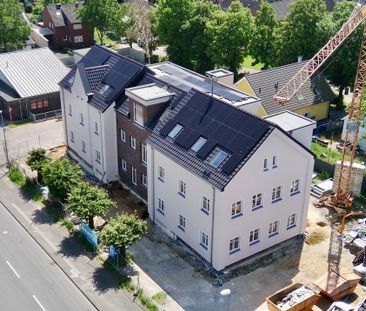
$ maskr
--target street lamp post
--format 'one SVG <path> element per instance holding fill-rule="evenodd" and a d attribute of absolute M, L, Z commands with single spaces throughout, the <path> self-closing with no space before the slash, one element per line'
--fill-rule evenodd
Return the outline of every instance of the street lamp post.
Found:
<path fill-rule="evenodd" d="M 0 110 L 1 122 L 3 133 L 4 145 L 4 149 L 6 160 L 7 165 L 11 164 L 10 163 L 9 158 L 7 145 L 6 138 L 4 122 L 3 116 L 3 112 L 4 111 Z"/>
<path fill-rule="evenodd" d="M 229 299 L 231 292 L 231 290 L 229 289 L 222 289 L 224 290 L 220 291 L 220 294 L 224 297 L 226 297 L 226 311 L 229 311 Z"/>

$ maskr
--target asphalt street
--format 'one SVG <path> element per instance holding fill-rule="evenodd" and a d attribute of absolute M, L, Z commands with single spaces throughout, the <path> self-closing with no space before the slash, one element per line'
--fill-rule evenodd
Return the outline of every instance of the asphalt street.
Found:
<path fill-rule="evenodd" d="M 0 203 L 0 310 L 15 311 L 45 311 L 92 310 L 96 310 L 77 288 L 29 235 L 24 229 L 9 213 Z"/>

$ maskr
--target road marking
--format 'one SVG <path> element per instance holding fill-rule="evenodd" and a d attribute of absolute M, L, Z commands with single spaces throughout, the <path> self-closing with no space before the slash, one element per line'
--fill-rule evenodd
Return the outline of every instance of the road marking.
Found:
<path fill-rule="evenodd" d="M 6 261 L 6 262 L 11 269 L 18 278 L 20 278 L 20 276 L 19 275 L 9 262 L 10 261 Z"/>
<path fill-rule="evenodd" d="M 47 311 L 46 310 L 42 305 L 35 295 L 32 295 L 32 296 L 37 303 L 43 311 Z"/>

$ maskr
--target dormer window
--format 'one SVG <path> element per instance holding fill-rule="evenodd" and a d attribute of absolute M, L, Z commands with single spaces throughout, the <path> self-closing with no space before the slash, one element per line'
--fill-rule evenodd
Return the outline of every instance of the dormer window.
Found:
<path fill-rule="evenodd" d="M 193 145 L 192 144 L 191 150 L 196 151 L 194 152 L 198 152 L 201 147 L 206 143 L 207 139 L 203 138 L 204 137 L 199 137 Z"/>
<path fill-rule="evenodd" d="M 98 91 L 100 92 L 98 93 L 103 94 L 111 87 L 107 84 L 103 84 L 102 88 Z"/>
<path fill-rule="evenodd" d="M 218 168 L 223 161 L 224 161 L 228 154 L 225 152 L 221 150 L 218 150 L 218 151 L 215 156 L 214 156 L 210 162 L 210 165 L 214 167 L 214 168 Z"/>
<path fill-rule="evenodd" d="M 138 123 L 139 125 L 143 125 L 143 110 L 142 106 L 138 105 L 139 104 L 134 103 L 134 122 Z"/>
<path fill-rule="evenodd" d="M 169 132 L 168 136 L 173 139 L 176 137 L 183 128 L 184 127 L 179 124 L 176 124 L 173 129 Z"/>

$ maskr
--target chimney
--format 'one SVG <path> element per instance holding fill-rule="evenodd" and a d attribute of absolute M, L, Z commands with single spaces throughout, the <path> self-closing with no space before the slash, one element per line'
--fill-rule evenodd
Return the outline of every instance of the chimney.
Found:
<path fill-rule="evenodd" d="M 229 86 L 233 86 L 234 82 L 234 76 L 233 72 L 220 68 L 218 69 L 211 70 L 206 72 L 206 75 L 207 77 L 220 83 Z"/>
<path fill-rule="evenodd" d="M 59 10 L 61 9 L 61 3 L 56 3 L 56 9 Z"/>

